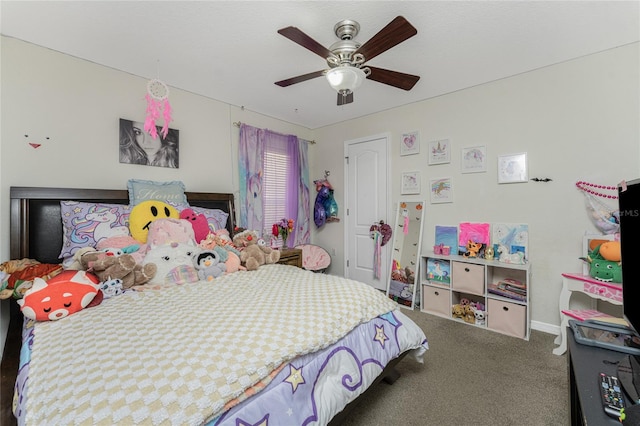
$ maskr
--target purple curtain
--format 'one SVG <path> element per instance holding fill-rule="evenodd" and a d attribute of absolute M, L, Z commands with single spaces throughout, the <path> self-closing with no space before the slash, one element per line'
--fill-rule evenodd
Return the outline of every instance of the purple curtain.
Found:
<path fill-rule="evenodd" d="M 262 190 L 262 181 L 264 165 L 264 153 L 276 151 L 287 155 L 288 161 L 288 167 L 286 178 L 285 217 L 294 219 L 295 226 L 289 237 L 293 245 L 309 243 L 310 239 L 310 214 L 307 142 L 299 140 L 296 135 L 284 135 L 268 130 L 255 128 L 242 123 L 240 134 L 239 148 L 240 196 L 240 226 L 250 229 L 262 230 L 271 224 L 264 224 L 263 207 L 265 194 Z"/>

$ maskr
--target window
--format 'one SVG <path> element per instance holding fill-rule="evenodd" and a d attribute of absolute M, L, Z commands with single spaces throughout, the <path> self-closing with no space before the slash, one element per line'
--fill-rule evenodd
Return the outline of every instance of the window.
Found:
<path fill-rule="evenodd" d="M 292 191 L 287 191 L 289 160 L 287 152 L 282 146 L 274 146 L 277 144 L 267 144 L 264 151 L 263 182 L 263 213 L 265 229 L 271 229 L 271 225 L 283 218 L 287 217 L 286 205 L 287 195 Z"/>

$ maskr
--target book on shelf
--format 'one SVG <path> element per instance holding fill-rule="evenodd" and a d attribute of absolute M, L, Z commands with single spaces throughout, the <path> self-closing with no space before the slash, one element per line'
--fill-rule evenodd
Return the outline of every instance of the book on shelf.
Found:
<path fill-rule="evenodd" d="M 488 290 L 490 293 L 517 300 L 522 301 L 526 301 L 527 295 L 527 291 L 526 284 L 518 280 L 513 279 L 509 278 L 505 278 L 500 280 L 495 283 L 489 285 Z"/>

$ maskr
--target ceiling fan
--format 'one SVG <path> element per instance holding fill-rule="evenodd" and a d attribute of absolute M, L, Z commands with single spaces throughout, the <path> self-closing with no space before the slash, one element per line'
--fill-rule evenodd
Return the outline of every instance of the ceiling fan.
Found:
<path fill-rule="evenodd" d="M 363 45 L 354 39 L 360 30 L 358 22 L 351 20 L 344 20 L 337 23 L 334 27 L 334 33 L 341 40 L 331 45 L 328 49 L 297 28 L 292 26 L 280 29 L 278 33 L 325 59 L 330 69 L 317 71 L 275 82 L 277 86 L 285 87 L 325 75 L 330 84 L 338 93 L 337 105 L 343 105 L 353 102 L 353 92 L 362 82 L 365 78 L 409 91 L 421 77 L 395 71 L 369 66 L 364 66 L 366 62 L 417 34 L 417 30 L 403 16 L 398 16 Z"/>

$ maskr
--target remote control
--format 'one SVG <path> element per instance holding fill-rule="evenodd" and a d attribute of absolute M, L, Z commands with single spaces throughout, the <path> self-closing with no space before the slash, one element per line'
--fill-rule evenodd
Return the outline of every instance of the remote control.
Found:
<path fill-rule="evenodd" d="M 602 398 L 603 407 L 606 414 L 617 419 L 620 417 L 620 412 L 625 406 L 624 398 L 622 394 L 622 390 L 617 377 L 605 374 L 600 372 L 599 377 L 600 391 Z"/>

